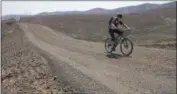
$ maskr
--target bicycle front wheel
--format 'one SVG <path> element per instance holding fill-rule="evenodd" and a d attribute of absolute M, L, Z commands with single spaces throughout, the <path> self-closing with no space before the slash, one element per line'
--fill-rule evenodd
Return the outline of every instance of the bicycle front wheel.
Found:
<path fill-rule="evenodd" d="M 121 53 L 125 56 L 130 56 L 128 55 L 132 54 L 133 50 L 133 45 L 132 41 L 127 38 L 123 38 L 121 41 L 120 46 Z"/>

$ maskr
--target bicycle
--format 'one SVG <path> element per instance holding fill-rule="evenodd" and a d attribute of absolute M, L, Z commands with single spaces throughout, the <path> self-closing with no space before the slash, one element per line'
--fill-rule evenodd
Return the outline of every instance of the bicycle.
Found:
<path fill-rule="evenodd" d="M 118 45 L 119 43 L 120 45 L 120 49 L 121 53 L 125 56 L 130 56 L 128 55 L 132 54 L 133 50 L 133 43 L 132 42 L 129 38 L 125 37 L 129 35 L 122 34 L 122 36 L 121 36 L 117 34 L 116 38 L 115 36 L 115 40 L 114 43 L 116 44 L 112 44 L 111 41 L 112 43 L 111 38 L 107 38 L 105 41 L 105 48 L 108 53 L 112 53 L 112 47 L 115 46 L 115 49 Z M 129 51 L 127 52 L 129 53 L 124 53 L 123 48 L 123 47 L 127 48 L 131 47 Z M 131 45 L 128 45 L 128 41 L 130 44 Z M 124 34 L 127 30 L 124 32 L 123 32 Z"/>

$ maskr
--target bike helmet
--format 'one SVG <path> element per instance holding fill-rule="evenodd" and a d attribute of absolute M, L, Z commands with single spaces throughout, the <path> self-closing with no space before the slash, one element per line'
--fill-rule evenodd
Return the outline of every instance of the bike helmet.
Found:
<path fill-rule="evenodd" d="M 121 14 L 117 14 L 117 17 L 122 18 L 124 16 Z"/>

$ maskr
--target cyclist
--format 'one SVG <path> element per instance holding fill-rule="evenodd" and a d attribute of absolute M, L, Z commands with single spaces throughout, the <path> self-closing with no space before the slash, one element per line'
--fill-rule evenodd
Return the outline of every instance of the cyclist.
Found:
<path fill-rule="evenodd" d="M 117 14 L 117 16 L 115 17 L 111 17 L 111 19 L 109 21 L 109 33 L 111 37 L 112 44 L 115 46 L 112 47 L 112 51 L 115 51 L 116 46 L 115 45 L 115 37 L 114 33 L 118 33 L 116 34 L 121 35 L 123 34 L 123 31 L 117 26 L 121 25 L 128 29 L 130 29 L 127 25 L 123 23 L 122 18 L 123 20 L 123 15 L 121 14 Z"/>

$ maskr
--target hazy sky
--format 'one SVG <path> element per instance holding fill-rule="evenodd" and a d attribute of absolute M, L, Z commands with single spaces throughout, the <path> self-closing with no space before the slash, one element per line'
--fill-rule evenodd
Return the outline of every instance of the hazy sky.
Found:
<path fill-rule="evenodd" d="M 101 8 L 110 9 L 122 7 L 134 5 L 137 5 L 145 3 L 151 3 L 160 4 L 170 2 L 168 1 L 2 1 L 2 15 L 15 14 L 29 14 L 31 15 L 36 14 L 41 12 L 45 12 L 62 11 L 68 11 L 77 10 L 81 11 L 86 10 L 93 8 Z"/>

